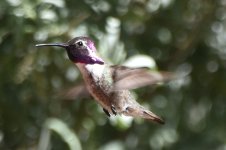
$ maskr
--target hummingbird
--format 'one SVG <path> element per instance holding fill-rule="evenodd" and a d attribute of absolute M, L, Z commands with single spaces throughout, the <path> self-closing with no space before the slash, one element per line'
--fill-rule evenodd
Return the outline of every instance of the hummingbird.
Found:
<path fill-rule="evenodd" d="M 104 112 L 110 117 L 112 115 L 123 115 L 135 117 L 139 117 L 159 123 L 164 125 L 164 120 L 146 108 L 140 105 L 135 99 L 133 95 L 130 90 L 134 89 L 151 84 L 156 84 L 156 83 L 168 80 L 172 74 L 165 72 L 151 72 L 146 69 L 148 68 L 130 68 L 125 66 L 113 65 L 108 65 L 97 53 L 94 41 L 90 37 L 80 36 L 80 37 L 76 37 L 64 43 L 41 44 L 37 44 L 36 47 L 50 46 L 54 46 L 61 47 L 65 49 L 69 58 L 77 67 L 80 71 L 82 75 L 85 82 L 85 85 L 88 91 L 94 98 L 98 104 L 102 107 Z"/>

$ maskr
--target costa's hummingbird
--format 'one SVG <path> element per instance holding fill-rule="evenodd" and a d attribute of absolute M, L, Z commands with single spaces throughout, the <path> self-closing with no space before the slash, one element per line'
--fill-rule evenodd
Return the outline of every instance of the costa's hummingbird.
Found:
<path fill-rule="evenodd" d="M 122 114 L 128 116 L 136 117 L 140 117 L 157 122 L 163 124 L 164 120 L 159 117 L 155 114 L 142 106 L 136 101 L 134 97 L 129 90 L 133 89 L 150 84 L 154 84 L 168 79 L 170 75 L 168 73 L 152 72 L 147 71 L 145 68 L 131 68 L 123 66 L 109 66 L 97 55 L 95 46 L 93 41 L 88 37 L 77 37 L 65 43 L 43 44 L 37 44 L 36 47 L 49 46 L 57 46 L 66 49 L 69 58 L 78 68 L 82 74 L 86 87 L 89 92 L 94 98 L 102 107 L 104 111 L 109 117 L 113 114 Z"/>

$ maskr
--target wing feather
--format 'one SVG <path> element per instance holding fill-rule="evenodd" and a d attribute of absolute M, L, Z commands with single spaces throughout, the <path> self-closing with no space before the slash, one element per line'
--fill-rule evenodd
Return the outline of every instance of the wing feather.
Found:
<path fill-rule="evenodd" d="M 111 66 L 112 74 L 114 82 L 113 89 L 111 90 L 118 90 L 131 89 L 135 89 L 144 86 L 155 84 L 173 79 L 175 76 L 174 74 L 169 72 L 165 72 L 151 71 L 146 68 L 131 68 L 123 66 Z"/>

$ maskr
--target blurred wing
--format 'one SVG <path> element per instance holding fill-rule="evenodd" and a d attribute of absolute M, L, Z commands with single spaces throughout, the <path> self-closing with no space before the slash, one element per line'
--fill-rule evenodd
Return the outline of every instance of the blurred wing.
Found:
<path fill-rule="evenodd" d="M 77 100 L 75 99 L 80 98 L 89 97 L 90 95 L 85 85 L 86 84 L 80 83 L 82 84 L 79 84 L 73 87 L 69 88 L 65 90 L 63 90 L 56 96 L 62 98 L 62 99 L 73 100 Z"/>
<path fill-rule="evenodd" d="M 131 89 L 135 89 L 144 86 L 154 84 L 165 81 L 167 81 L 174 78 L 174 74 L 167 72 L 163 72 L 151 71 L 146 68 L 131 68 L 123 66 L 111 66 L 112 73 L 114 82 L 114 85 L 112 90 L 118 90 Z"/>

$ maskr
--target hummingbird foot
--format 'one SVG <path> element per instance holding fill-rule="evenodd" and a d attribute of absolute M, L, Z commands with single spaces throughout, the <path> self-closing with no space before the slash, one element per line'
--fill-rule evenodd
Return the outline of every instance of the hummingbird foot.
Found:
<path fill-rule="evenodd" d="M 112 114 L 113 113 L 116 117 L 117 114 L 116 109 L 114 105 L 111 105 Z"/>
<path fill-rule="evenodd" d="M 108 117 L 110 117 L 110 113 L 105 109 L 103 107 L 103 110 Z"/>
<path fill-rule="evenodd" d="M 118 115 L 117 114 L 116 110 L 114 106 L 111 106 L 111 110 L 114 115 Z M 111 116 L 109 112 L 109 111 L 104 108 L 103 109 L 103 110 L 108 117 L 110 117 Z"/>

